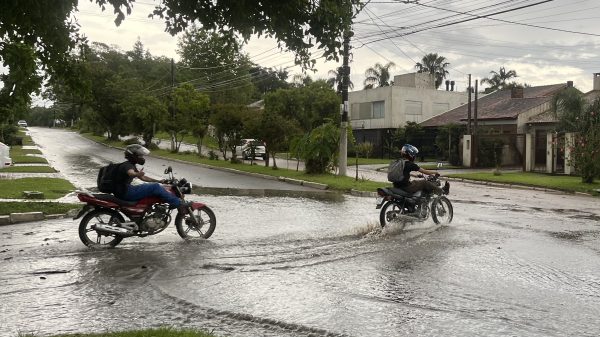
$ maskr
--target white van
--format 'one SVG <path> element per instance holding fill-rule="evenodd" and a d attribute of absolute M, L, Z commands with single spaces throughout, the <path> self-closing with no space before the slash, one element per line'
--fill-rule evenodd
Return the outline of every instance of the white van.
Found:
<path fill-rule="evenodd" d="M 12 160 L 9 156 L 10 151 L 10 147 L 0 142 L 0 168 L 2 168 L 7 167 L 12 165 Z"/>

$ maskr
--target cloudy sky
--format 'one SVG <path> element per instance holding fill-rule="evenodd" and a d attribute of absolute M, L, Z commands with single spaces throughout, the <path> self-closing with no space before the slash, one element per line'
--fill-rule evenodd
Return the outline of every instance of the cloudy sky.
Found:
<path fill-rule="evenodd" d="M 491 1 L 483 0 L 421 0 L 415 3 L 375 0 L 369 3 L 355 21 L 352 48 L 351 79 L 355 85 L 355 90 L 362 89 L 365 70 L 378 62 L 384 64 L 391 61 L 396 65 L 391 72 L 395 75 L 414 71 L 414 65 L 427 53 L 437 53 L 447 58 L 450 63 L 449 79 L 456 81 L 458 90 L 465 90 L 468 74 L 472 74 L 474 79 L 487 77 L 491 70 L 498 71 L 501 66 L 517 71 L 517 81 L 535 85 L 561 83 L 572 80 L 577 88 L 585 92 L 592 89 L 592 73 L 600 71 L 600 0 L 556 0 L 552 1 L 534 0 Z M 153 0 L 142 0 L 134 4 L 133 13 L 117 28 L 111 10 L 102 12 L 98 6 L 85 0 L 81 0 L 76 17 L 84 34 L 91 40 L 118 46 L 124 50 L 130 50 L 138 37 L 154 56 L 162 55 L 178 59 L 176 48 L 178 38 L 165 33 L 163 21 L 147 18 L 154 6 Z M 293 65 L 293 55 L 277 50 L 275 41 L 263 39 L 253 39 L 243 48 L 255 62 L 266 67 L 285 67 Z M 314 78 L 327 78 L 327 72 L 340 65 L 330 61 L 317 63 L 317 73 L 309 73 Z M 288 70 L 293 73 L 301 73 L 299 66 Z"/>

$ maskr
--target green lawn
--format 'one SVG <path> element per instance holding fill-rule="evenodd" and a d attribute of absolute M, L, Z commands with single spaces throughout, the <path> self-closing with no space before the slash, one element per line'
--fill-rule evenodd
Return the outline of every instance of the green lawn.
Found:
<path fill-rule="evenodd" d="M 195 330 L 191 330 L 170 328 L 160 328 L 158 329 L 152 329 L 118 332 L 110 332 L 87 334 L 79 334 L 57 335 L 51 337 L 215 337 L 215 335 Z M 36 337 L 36 335 L 30 334 L 20 334 L 19 337 Z"/>
<path fill-rule="evenodd" d="M 32 156 L 20 155 L 16 155 L 18 156 L 11 156 L 13 163 L 41 163 L 46 164 L 48 163 L 46 159 L 42 157 Z"/>
<path fill-rule="evenodd" d="M 53 168 L 49 166 L 13 166 L 9 167 L 0 169 L 0 173 L 56 173 L 57 171 Z"/>
<path fill-rule="evenodd" d="M 350 177 L 340 177 L 332 174 L 308 175 L 301 171 L 290 170 L 281 168 L 276 170 L 262 165 L 233 164 L 228 161 L 221 160 L 217 161 L 199 157 L 195 154 L 186 154 L 174 153 L 164 150 L 154 150 L 152 155 L 218 167 L 230 168 L 242 171 L 263 174 L 271 176 L 279 176 L 327 184 L 330 189 L 345 191 L 353 189 L 361 191 L 375 191 L 377 187 L 390 185 L 386 182 L 375 182 L 361 179 L 357 181 Z M 511 172 L 496 176 L 491 173 L 456 174 L 448 175 L 453 177 L 502 183 L 534 186 L 573 192 L 576 191 L 590 193 L 600 188 L 600 182 L 591 185 L 581 183 L 581 177 L 550 175 L 531 173 L 515 173 Z M 437 170 L 437 163 L 421 164 L 423 168 Z M 85 136 L 107 144 L 105 137 L 98 137 L 85 134 Z M 108 142 L 110 145 L 124 147 L 122 142 Z M 438 170 L 442 171 L 445 169 L 458 168 L 447 164 Z M 381 159 L 371 159 L 375 163 Z M 385 164 L 389 164 L 389 160 L 385 160 Z M 387 165 L 382 168 L 386 169 Z"/>
<path fill-rule="evenodd" d="M 42 212 L 46 215 L 55 214 L 63 214 L 67 213 L 70 209 L 77 209 L 81 208 L 83 204 L 66 203 L 48 202 L 2 202 L 0 200 L 0 215 L 7 215 L 11 213 L 36 212 Z"/>
<path fill-rule="evenodd" d="M 24 150 L 22 146 L 11 146 L 10 149 L 10 156 L 23 156 L 27 154 L 42 154 L 41 150 L 35 149 L 25 149 Z"/>
<path fill-rule="evenodd" d="M 506 173 L 497 176 L 490 172 L 485 173 L 451 174 L 450 177 L 461 178 L 481 181 L 485 181 L 539 187 L 574 192 L 595 193 L 594 189 L 600 189 L 600 181 L 590 184 L 585 184 L 581 182 L 581 177 L 557 175 L 552 175 L 537 173 L 514 172 Z"/>
<path fill-rule="evenodd" d="M 44 199 L 54 199 L 59 198 L 74 190 L 75 188 L 69 181 L 57 178 L 23 178 L 19 179 L 12 179 L 0 180 L 0 199 L 23 199 L 22 191 L 38 191 L 44 193 Z"/>

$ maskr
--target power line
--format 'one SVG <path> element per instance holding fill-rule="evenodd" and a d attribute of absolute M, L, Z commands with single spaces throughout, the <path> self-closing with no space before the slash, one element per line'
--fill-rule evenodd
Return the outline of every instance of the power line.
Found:
<path fill-rule="evenodd" d="M 549 30 L 583 35 L 600 37 L 600 34 L 589 33 L 570 30 L 548 27 L 525 23 L 506 20 L 487 17 L 490 15 L 482 16 L 473 14 L 465 13 L 448 9 L 422 4 L 416 4 L 422 6 L 450 12 L 458 13 L 474 17 L 474 19 L 478 19 L 483 18 L 490 20 L 508 23 L 518 25 L 536 28 Z M 549 2 L 554 0 L 545 0 L 531 5 L 523 6 L 517 9 L 525 8 Z M 497 13 L 492 15 L 502 14 L 508 11 Z"/>

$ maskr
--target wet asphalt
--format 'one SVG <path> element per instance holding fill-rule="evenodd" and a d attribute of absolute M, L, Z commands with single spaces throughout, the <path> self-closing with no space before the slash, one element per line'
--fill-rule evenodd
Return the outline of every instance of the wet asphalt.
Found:
<path fill-rule="evenodd" d="M 375 199 L 349 196 L 332 199 L 297 193 L 292 196 L 245 196 L 198 194 L 190 197 L 207 203 L 217 214 L 217 230 L 209 240 L 186 242 L 179 238 L 173 226 L 154 237 L 127 239 L 114 250 L 89 250 L 78 241 L 76 220 L 63 219 L 0 227 L 0 336 L 15 336 L 19 333 L 47 334 L 117 330 L 157 326 L 193 327 L 209 330 L 220 336 L 598 336 L 600 328 L 600 201 L 594 197 L 453 183 L 450 196 L 455 210 L 453 223 L 439 227 L 431 222 L 402 224 L 379 229 Z M 34 140 L 47 139 L 42 151 L 61 172 L 84 187 L 94 183 L 83 172 L 92 173 L 99 164 L 120 156 L 119 152 L 71 136 L 61 147 L 49 144 L 68 136 L 59 131 L 40 129 L 34 131 Z M 202 185 L 220 187 L 244 180 L 245 188 L 261 186 L 247 182 L 248 177 L 220 171 L 214 182 L 202 173 Z M 177 167 L 187 177 L 198 168 Z M 152 168 L 147 164 L 147 172 L 160 173 L 162 166 Z M 78 154 L 71 146 L 92 151 Z M 298 187 L 284 184 L 274 188 Z"/>

